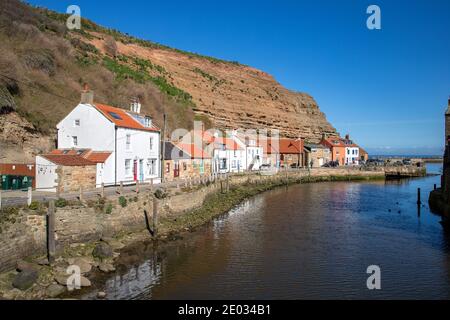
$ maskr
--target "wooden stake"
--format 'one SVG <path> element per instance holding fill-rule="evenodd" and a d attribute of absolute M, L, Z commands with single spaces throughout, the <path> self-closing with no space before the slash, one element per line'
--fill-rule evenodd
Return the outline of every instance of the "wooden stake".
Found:
<path fill-rule="evenodd" d="M 29 207 L 30 206 L 32 202 L 32 189 L 30 186 L 28 189 L 27 199 L 27 203 Z"/>
<path fill-rule="evenodd" d="M 56 251 L 55 229 L 55 204 L 54 200 L 49 201 L 49 206 L 47 216 L 47 241 L 48 259 L 49 263 L 53 264 Z"/>
<path fill-rule="evenodd" d="M 156 236 L 158 231 L 158 201 L 156 197 L 153 197 L 153 228 L 154 236 Z"/>
<path fill-rule="evenodd" d="M 104 198 L 105 198 L 105 187 L 103 182 L 101 185 L 101 197 Z"/>
<path fill-rule="evenodd" d="M 418 188 L 417 197 L 417 204 L 420 205 L 422 204 L 421 199 L 421 190 L 422 189 Z"/>

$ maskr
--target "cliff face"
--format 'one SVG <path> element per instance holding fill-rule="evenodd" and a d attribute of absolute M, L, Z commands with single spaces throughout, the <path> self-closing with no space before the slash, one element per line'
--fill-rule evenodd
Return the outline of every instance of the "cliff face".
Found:
<path fill-rule="evenodd" d="M 143 106 L 142 111 L 152 116 L 157 124 L 161 124 L 164 112 L 168 115 L 168 132 L 177 128 L 191 129 L 194 119 L 203 120 L 207 126 L 222 129 L 279 129 L 281 135 L 294 138 L 301 137 L 312 142 L 317 142 L 323 133 L 333 134 L 335 130 L 320 110 L 313 98 L 306 94 L 289 91 L 267 73 L 248 66 L 182 51 L 125 35 L 117 31 L 104 28 L 84 19 L 79 31 L 68 31 L 64 24 L 68 16 L 44 9 L 33 8 L 18 0 L 1 0 L 0 5 L 0 123 L 4 129 L 0 131 L 0 162 L 30 160 L 37 152 L 46 151 L 53 146 L 56 124 L 75 107 L 79 100 L 81 88 L 87 82 L 95 92 L 95 101 L 127 108 L 131 98 L 139 97 Z"/>
<path fill-rule="evenodd" d="M 175 51 L 142 47 L 135 44 L 126 44 L 117 42 L 118 54 L 126 56 L 136 56 L 161 66 L 168 72 L 171 82 L 176 86 L 191 94 L 195 105 L 194 112 L 199 115 L 205 115 L 213 121 L 215 127 L 222 129 L 233 129 L 237 128 L 250 129 L 278 129 L 283 136 L 295 138 L 301 137 L 312 142 L 319 142 L 323 133 L 332 134 L 336 133 L 335 128 L 328 122 L 324 113 L 320 111 L 319 106 L 309 94 L 293 92 L 283 87 L 270 75 L 254 68 L 233 63 L 219 62 L 183 54 Z M 102 51 L 106 51 L 105 42 L 99 34 L 97 39 L 91 40 L 83 39 Z"/>

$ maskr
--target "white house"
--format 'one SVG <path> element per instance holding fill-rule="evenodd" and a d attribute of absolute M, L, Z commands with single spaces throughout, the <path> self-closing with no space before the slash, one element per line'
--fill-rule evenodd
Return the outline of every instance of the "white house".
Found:
<path fill-rule="evenodd" d="M 155 178 L 155 182 L 159 181 L 160 173 L 160 131 L 153 123 L 151 117 L 140 114 L 141 105 L 137 102 L 132 103 L 129 111 L 123 109 L 101 104 L 93 103 L 93 92 L 84 90 L 81 103 L 77 106 L 57 125 L 58 135 L 58 149 L 91 149 L 97 151 L 110 152 L 111 156 L 104 162 L 101 177 L 98 182 L 106 185 L 129 184 L 138 181 L 148 181 Z"/>
<path fill-rule="evenodd" d="M 244 149 L 244 154 L 243 164 L 244 170 L 250 171 L 254 170 L 258 170 L 263 163 L 263 159 L 264 151 L 263 147 L 258 143 L 257 138 L 253 135 L 249 135 L 235 131 L 233 131 L 232 138 L 240 147 Z"/>
<path fill-rule="evenodd" d="M 180 141 L 184 143 L 192 143 L 207 154 L 211 156 L 211 173 L 229 173 L 233 172 L 236 173 L 245 171 L 246 162 L 245 153 L 245 148 L 238 144 L 234 139 L 227 137 L 221 137 L 219 132 L 201 131 L 194 130 L 181 137 Z"/>
<path fill-rule="evenodd" d="M 347 134 L 345 138 L 346 139 L 342 139 L 345 147 L 345 165 L 358 165 L 359 163 L 360 158 L 359 151 L 359 146 L 355 144 L 351 139 L 350 141 L 350 136 Z"/>

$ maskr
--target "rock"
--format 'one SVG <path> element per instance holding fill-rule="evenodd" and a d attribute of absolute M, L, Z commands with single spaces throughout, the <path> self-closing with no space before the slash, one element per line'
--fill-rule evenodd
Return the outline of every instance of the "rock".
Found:
<path fill-rule="evenodd" d="M 51 284 L 46 290 L 46 295 L 51 298 L 55 298 L 60 295 L 64 293 L 66 290 L 64 286 L 57 284 Z"/>
<path fill-rule="evenodd" d="M 83 276 L 81 276 L 80 281 L 81 287 L 90 287 L 92 285 L 90 280 Z"/>
<path fill-rule="evenodd" d="M 99 270 L 106 273 L 112 272 L 116 270 L 114 266 L 112 264 L 108 263 L 101 263 L 99 266 Z"/>
<path fill-rule="evenodd" d="M 39 259 L 35 262 L 39 265 L 42 266 L 46 266 L 50 264 L 47 258 L 41 258 L 43 259 Z"/>
<path fill-rule="evenodd" d="M 83 258 L 75 258 L 73 259 L 68 259 L 69 264 L 72 265 L 78 266 L 80 269 L 81 274 L 87 273 L 91 271 L 92 267 L 92 265 L 87 261 Z"/>
<path fill-rule="evenodd" d="M 12 284 L 14 288 L 24 291 L 30 288 L 35 284 L 37 280 L 39 275 L 37 271 L 35 270 L 23 270 L 15 276 L 15 277 Z"/>
<path fill-rule="evenodd" d="M 3 299 L 10 300 L 14 300 L 18 298 L 22 293 L 23 292 L 18 289 L 15 288 L 11 290 L 4 293 L 2 297 Z"/>
<path fill-rule="evenodd" d="M 21 260 L 19 262 L 18 260 L 16 267 L 17 271 L 24 271 L 26 270 L 37 271 L 37 265 Z"/>
<path fill-rule="evenodd" d="M 97 298 L 102 299 L 106 298 L 106 295 L 108 295 L 104 292 L 101 291 L 97 293 Z"/>
<path fill-rule="evenodd" d="M 113 251 L 111 247 L 106 243 L 105 242 L 101 242 L 95 247 L 92 253 L 93 256 L 102 260 L 104 259 L 113 257 Z"/>

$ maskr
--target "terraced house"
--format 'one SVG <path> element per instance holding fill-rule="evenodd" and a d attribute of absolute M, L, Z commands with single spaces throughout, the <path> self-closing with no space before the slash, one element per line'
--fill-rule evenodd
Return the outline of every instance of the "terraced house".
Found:
<path fill-rule="evenodd" d="M 140 181 L 151 181 L 158 182 L 160 177 L 160 131 L 153 123 L 151 117 L 141 114 L 141 104 L 137 101 L 133 102 L 129 110 L 123 109 L 102 104 L 94 103 L 94 93 L 86 87 L 82 94 L 81 103 L 72 110 L 57 126 L 58 131 L 57 140 L 58 149 L 89 149 L 95 152 L 106 152 L 111 154 L 100 166 L 101 175 L 97 172 L 96 183 L 98 188 L 102 183 L 106 185 L 130 184 Z"/>

